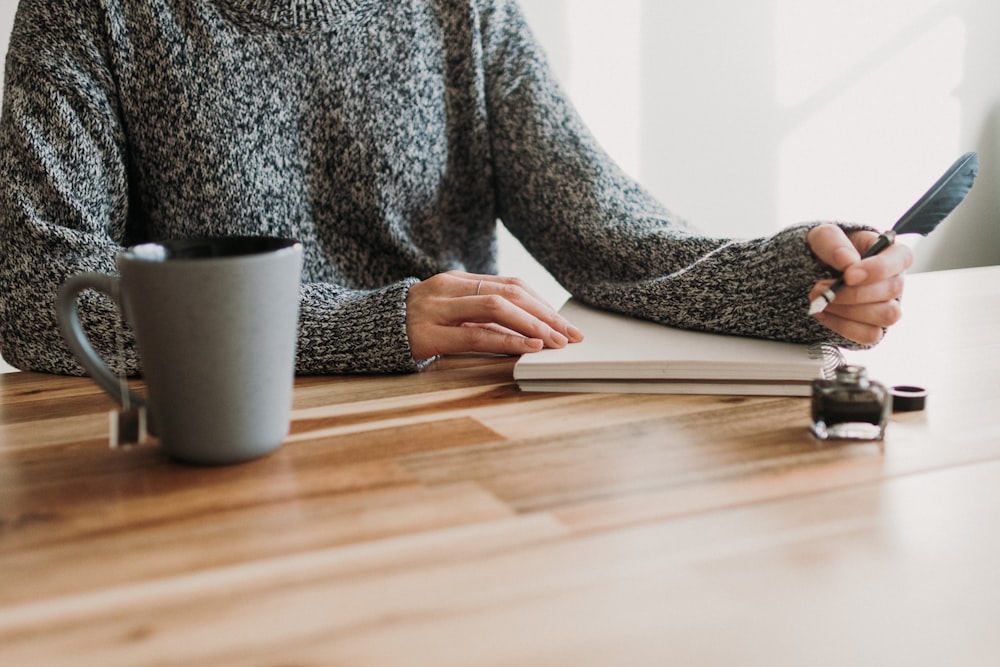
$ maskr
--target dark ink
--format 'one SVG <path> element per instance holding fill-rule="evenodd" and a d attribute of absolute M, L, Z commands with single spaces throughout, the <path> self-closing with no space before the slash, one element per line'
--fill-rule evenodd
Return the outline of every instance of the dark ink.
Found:
<path fill-rule="evenodd" d="M 843 365 L 836 369 L 836 377 L 831 380 L 817 380 L 813 381 L 812 406 L 812 432 L 820 439 L 882 440 L 891 410 L 891 394 L 885 386 L 868 378 L 867 370 L 863 366 Z"/>

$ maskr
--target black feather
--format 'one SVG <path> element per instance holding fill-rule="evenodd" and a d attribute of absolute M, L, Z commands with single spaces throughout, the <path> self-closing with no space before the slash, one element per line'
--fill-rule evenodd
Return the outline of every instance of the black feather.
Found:
<path fill-rule="evenodd" d="M 976 152 L 968 152 L 959 158 L 938 180 L 897 222 L 892 229 L 896 234 L 908 234 L 913 233 L 925 236 L 935 229 L 963 200 L 971 189 L 978 172 L 978 156 Z"/>
<path fill-rule="evenodd" d="M 935 229 L 964 199 L 971 189 L 978 172 L 978 155 L 974 152 L 968 152 L 959 158 L 934 184 L 897 222 L 891 229 L 881 234 L 862 256 L 868 258 L 881 252 L 893 243 L 897 235 L 913 233 L 925 236 Z M 844 279 L 841 274 L 830 287 L 810 303 L 809 314 L 814 314 L 823 311 L 828 303 L 833 301 L 837 292 L 844 286 Z"/>

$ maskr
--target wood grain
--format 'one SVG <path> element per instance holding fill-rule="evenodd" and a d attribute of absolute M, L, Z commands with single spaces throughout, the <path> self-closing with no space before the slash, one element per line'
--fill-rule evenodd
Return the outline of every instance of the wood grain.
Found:
<path fill-rule="evenodd" d="M 0 374 L 0 664 L 5 665 L 652 665 L 993 665 L 1000 654 L 1000 421 L 1000 266 L 913 276 L 905 299 L 906 317 L 878 350 L 851 355 L 889 383 L 924 384 L 931 391 L 926 412 L 894 415 L 884 443 L 819 443 L 808 432 L 808 398 L 519 393 L 511 380 L 513 359 L 471 356 L 441 359 L 420 375 L 298 378 L 290 436 L 274 454 L 239 466 L 196 468 L 165 459 L 155 445 L 129 450 L 108 449 L 106 412 L 112 405 L 89 380 L 22 373 Z"/>

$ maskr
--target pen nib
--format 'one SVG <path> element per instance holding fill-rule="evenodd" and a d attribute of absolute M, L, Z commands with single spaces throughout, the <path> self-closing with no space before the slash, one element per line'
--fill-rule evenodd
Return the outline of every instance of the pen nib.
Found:
<path fill-rule="evenodd" d="M 808 313 L 811 316 L 824 311 L 829 302 L 823 294 L 811 301 Z"/>

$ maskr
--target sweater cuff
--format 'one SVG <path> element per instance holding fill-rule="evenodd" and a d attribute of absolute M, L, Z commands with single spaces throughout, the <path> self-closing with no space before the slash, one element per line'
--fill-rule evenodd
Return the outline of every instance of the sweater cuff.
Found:
<path fill-rule="evenodd" d="M 414 372 L 421 367 L 412 357 L 406 330 L 406 300 L 409 289 L 417 280 L 412 278 L 373 290 L 347 290 L 333 285 L 317 283 L 303 285 L 301 289 L 298 344 L 296 369 L 299 374 L 391 373 Z"/>

